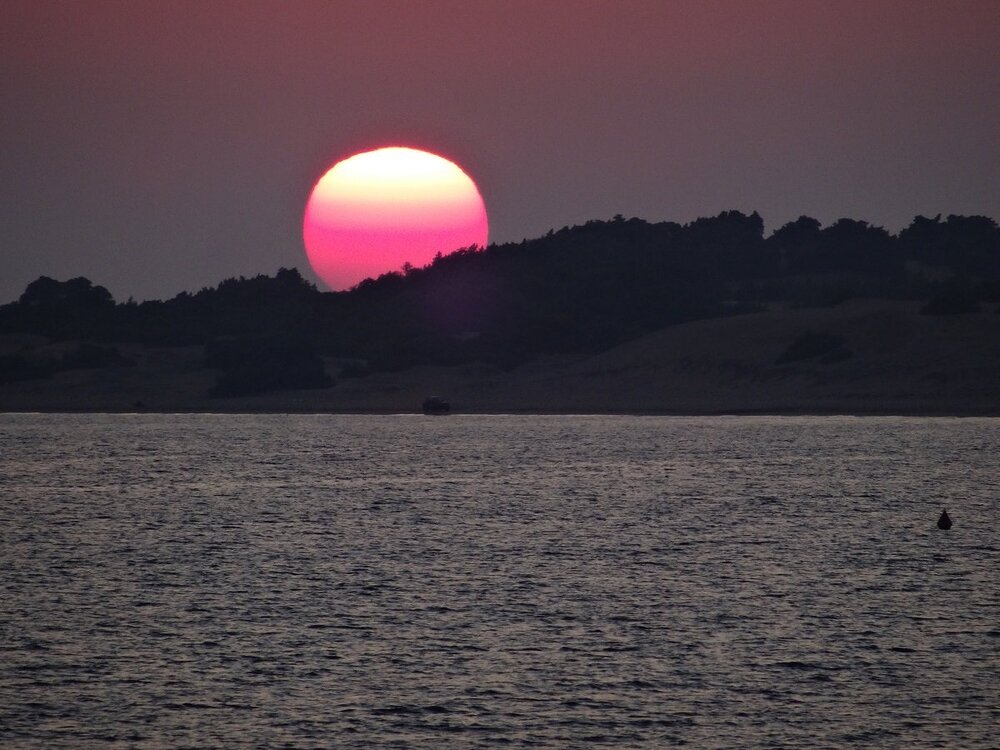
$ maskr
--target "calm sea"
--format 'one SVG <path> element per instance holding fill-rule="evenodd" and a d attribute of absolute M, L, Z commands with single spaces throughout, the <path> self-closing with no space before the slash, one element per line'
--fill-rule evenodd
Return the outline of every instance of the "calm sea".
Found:
<path fill-rule="evenodd" d="M 466 416 L 0 415 L 0 745 L 6 748 L 352 747 L 487 748 L 996 747 L 1000 729 L 1000 420 L 896 418 L 723 418 Z M 948 533 L 934 527 L 943 505 L 955 522 Z"/>

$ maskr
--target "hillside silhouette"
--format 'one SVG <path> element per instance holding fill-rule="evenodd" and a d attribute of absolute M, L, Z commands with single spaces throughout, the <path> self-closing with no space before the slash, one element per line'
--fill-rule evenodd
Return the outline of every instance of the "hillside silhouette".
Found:
<path fill-rule="evenodd" d="M 341 378 L 422 366 L 480 362 L 508 370 L 542 355 L 600 352 L 671 325 L 756 312 L 779 303 L 790 308 L 818 308 L 857 298 L 919 301 L 927 315 L 961 314 L 1000 301 L 1000 230 L 994 220 L 980 216 L 918 217 L 896 236 L 860 220 L 842 219 L 826 227 L 805 215 L 766 236 L 760 215 L 728 211 L 684 225 L 621 217 L 564 228 L 531 240 L 458 250 L 420 268 L 407 266 L 343 292 L 320 292 L 294 269 L 280 269 L 274 277 L 232 278 L 194 293 L 183 292 L 168 300 L 115 302 L 108 290 L 82 277 L 61 282 L 43 276 L 29 285 L 17 301 L 0 307 L 0 334 L 33 334 L 54 341 L 86 341 L 105 349 L 85 352 L 94 361 L 121 362 L 113 345 L 129 343 L 155 347 L 205 347 L 205 366 L 223 370 L 215 388 L 218 395 L 259 393 L 273 388 L 329 386 L 319 358 L 337 358 L 346 362 Z M 0 383 L 42 377 L 73 365 L 73 358 L 47 367 L 16 351 L 0 356 Z"/>

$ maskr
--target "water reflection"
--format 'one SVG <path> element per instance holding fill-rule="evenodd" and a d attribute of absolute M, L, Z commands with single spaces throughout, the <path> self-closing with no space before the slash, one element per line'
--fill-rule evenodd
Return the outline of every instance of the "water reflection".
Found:
<path fill-rule="evenodd" d="M 998 420 L 554 417 L 53 416 L 6 416 L 0 425 L 3 625 L 0 662 L 0 737 L 7 746 L 319 746 L 535 747 L 794 746 L 854 747 L 860 745 L 990 747 L 996 695 L 998 477 L 990 457 L 1000 453 Z M 934 528 L 942 497 L 963 521 L 946 534 Z"/>

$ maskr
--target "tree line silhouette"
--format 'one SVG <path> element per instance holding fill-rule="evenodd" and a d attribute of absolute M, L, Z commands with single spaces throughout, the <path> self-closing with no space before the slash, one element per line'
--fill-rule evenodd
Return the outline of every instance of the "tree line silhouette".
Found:
<path fill-rule="evenodd" d="M 563 228 L 536 239 L 457 250 L 419 269 L 408 265 L 343 292 L 320 292 L 294 269 L 280 269 L 274 277 L 232 278 L 194 293 L 183 292 L 168 300 L 115 302 L 107 290 L 81 277 L 61 282 L 43 276 L 30 284 L 16 302 L 0 307 L 0 333 L 27 332 L 58 339 L 206 347 L 206 365 L 222 369 L 218 392 L 240 394 L 278 387 L 328 385 L 317 364 L 321 355 L 353 360 L 345 376 L 422 364 L 454 364 L 479 360 L 509 368 L 540 354 L 598 351 L 673 323 L 756 311 L 775 301 L 797 306 L 825 306 L 858 297 L 923 300 L 929 315 L 968 312 L 1000 299 L 1000 230 L 994 220 L 981 216 L 917 217 L 896 236 L 867 222 L 844 218 L 826 227 L 805 215 L 766 236 L 758 213 L 725 212 L 684 225 L 621 217 Z M 277 362 L 295 362 L 282 371 Z"/>

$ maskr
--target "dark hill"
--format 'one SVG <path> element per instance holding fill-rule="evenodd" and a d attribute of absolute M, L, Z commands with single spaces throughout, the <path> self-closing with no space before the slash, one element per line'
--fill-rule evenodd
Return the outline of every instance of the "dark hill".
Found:
<path fill-rule="evenodd" d="M 115 303 L 107 290 L 81 278 L 61 282 L 43 277 L 30 284 L 18 301 L 0 307 L 0 334 L 34 334 L 53 340 L 170 347 L 203 347 L 219 341 L 266 342 L 267 351 L 291 351 L 311 369 L 311 382 L 326 382 L 314 372 L 313 354 L 353 361 L 346 374 L 399 370 L 417 365 L 449 365 L 478 362 L 509 369 L 541 355 L 586 355 L 606 350 L 671 325 L 764 310 L 777 304 L 794 308 L 824 307 L 854 298 L 918 301 L 926 313 L 958 314 L 1000 300 L 1000 230 L 992 219 L 980 217 L 917 218 L 897 236 L 861 221 L 842 219 L 826 227 L 805 216 L 764 237 L 762 217 L 730 211 L 683 225 L 617 217 L 551 232 L 534 240 L 464 249 L 438 258 L 424 268 L 408 267 L 364 282 L 348 292 L 320 292 L 295 270 L 282 269 L 273 277 L 227 279 L 215 287 L 161 301 Z M 4 366 L 19 377 L 38 371 L 9 356 Z M 278 373 L 273 382 L 301 382 L 296 374 Z"/>

